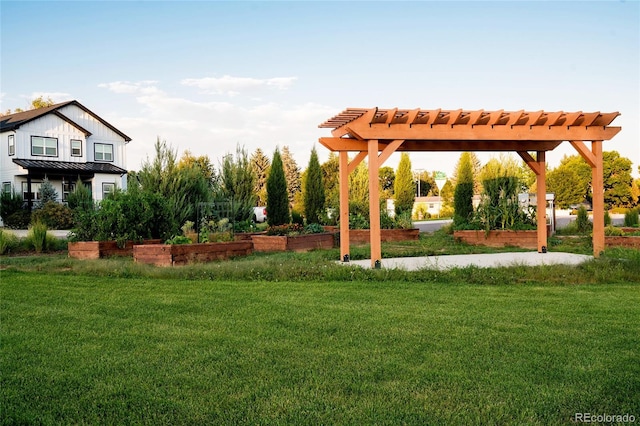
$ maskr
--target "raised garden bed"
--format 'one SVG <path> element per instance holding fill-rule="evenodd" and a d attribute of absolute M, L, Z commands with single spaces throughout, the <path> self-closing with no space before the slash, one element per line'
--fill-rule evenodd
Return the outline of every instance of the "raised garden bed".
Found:
<path fill-rule="evenodd" d="M 335 245 L 335 233 L 319 233 L 317 234 L 307 234 L 292 236 L 279 236 L 257 235 L 252 235 L 252 239 L 254 250 L 258 252 L 291 251 L 307 251 L 315 249 L 332 249 Z"/>
<path fill-rule="evenodd" d="M 412 229 L 381 229 L 381 242 L 389 242 L 404 241 L 419 240 L 419 229 L 414 228 Z M 370 229 L 351 229 L 349 232 L 349 242 L 353 244 L 370 244 Z"/>
<path fill-rule="evenodd" d="M 459 231 L 454 231 L 454 238 L 458 241 L 462 241 L 468 244 L 475 245 L 483 245 L 491 247 L 500 247 L 511 246 L 525 248 L 538 249 L 537 230 L 492 230 L 487 233 L 481 230 L 461 230 Z"/>
<path fill-rule="evenodd" d="M 169 245 L 165 244 L 145 245 L 137 245 L 133 247 L 133 256 L 135 262 L 160 266 L 174 266 L 185 265 L 190 263 L 229 259 L 229 258 L 250 255 L 253 251 L 253 245 L 251 241 L 232 241 L 230 242 L 186 244 L 179 244 Z"/>
<path fill-rule="evenodd" d="M 640 236 L 605 236 L 605 247 L 620 247 L 633 248 L 640 249 Z"/>
<path fill-rule="evenodd" d="M 157 244 L 161 243 L 161 240 L 147 240 L 140 242 L 127 241 L 123 247 L 119 247 L 116 241 L 93 241 L 71 242 L 68 243 L 68 256 L 72 258 L 81 259 L 95 259 L 112 256 L 132 256 L 134 244 Z"/>

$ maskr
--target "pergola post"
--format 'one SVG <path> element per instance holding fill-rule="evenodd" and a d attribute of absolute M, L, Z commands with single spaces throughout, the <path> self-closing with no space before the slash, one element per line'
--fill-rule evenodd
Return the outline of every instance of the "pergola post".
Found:
<path fill-rule="evenodd" d="M 349 175 L 348 152 L 342 150 L 339 154 L 339 200 L 340 210 L 339 214 L 340 232 L 340 259 L 344 262 L 348 262 L 350 259 L 349 246 L 349 203 L 348 180 Z"/>
<path fill-rule="evenodd" d="M 368 141 L 369 173 L 369 199 L 370 221 L 370 236 L 371 266 L 374 268 L 381 268 L 381 243 L 380 220 L 379 185 L 378 179 L 379 171 L 378 144 L 378 140 L 373 139 Z"/>
<path fill-rule="evenodd" d="M 604 228 L 604 200 L 603 177 L 603 160 L 602 141 L 592 141 L 592 151 L 594 162 L 592 166 L 592 196 L 593 240 L 593 245 L 594 257 L 598 258 L 605 247 Z"/>
<path fill-rule="evenodd" d="M 537 192 L 537 210 L 536 214 L 537 220 L 537 244 L 539 253 L 545 253 L 547 250 L 547 224 L 546 211 L 547 207 L 546 194 L 546 169 L 545 167 L 546 155 L 545 151 L 537 151 L 537 155 L 536 160 L 538 173 L 537 174 Z"/>

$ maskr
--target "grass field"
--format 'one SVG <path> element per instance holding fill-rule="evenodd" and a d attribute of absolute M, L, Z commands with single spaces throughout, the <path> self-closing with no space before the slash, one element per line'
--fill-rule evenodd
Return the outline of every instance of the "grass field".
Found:
<path fill-rule="evenodd" d="M 630 250 L 610 251 L 602 259 L 577 267 L 518 267 L 491 269 L 466 268 L 447 272 L 370 270 L 332 265 L 337 253 L 274 254 L 183 268 L 154 268 L 120 259 L 77 261 L 58 255 L 2 258 L 0 266 L 0 412 L 3 424 L 454 424 L 571 424 L 574 413 L 631 414 L 640 422 L 640 253 Z"/>

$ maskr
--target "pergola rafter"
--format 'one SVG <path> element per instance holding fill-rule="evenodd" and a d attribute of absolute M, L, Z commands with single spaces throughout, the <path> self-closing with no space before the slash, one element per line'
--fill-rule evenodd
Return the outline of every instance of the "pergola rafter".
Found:
<path fill-rule="evenodd" d="M 569 141 L 591 167 L 593 180 L 594 234 L 594 255 L 598 256 L 604 248 L 604 207 L 602 183 L 602 141 L 612 139 L 622 128 L 609 126 L 620 113 L 545 111 L 526 111 L 444 110 L 356 108 L 349 108 L 318 126 L 331 129 L 332 136 L 319 138 L 320 143 L 330 150 L 340 153 L 340 183 L 341 259 L 348 259 L 349 253 L 348 218 L 348 176 L 363 159 L 369 156 L 371 228 L 371 252 L 372 267 L 381 261 L 377 176 L 379 168 L 393 152 L 450 151 L 512 151 L 518 153 L 538 177 L 537 191 L 538 201 L 538 251 L 546 251 L 546 198 L 545 153 L 554 149 L 564 141 Z M 351 162 L 348 158 L 348 152 L 358 153 Z M 592 145 L 590 151 L 585 144 L 588 140 Z"/>

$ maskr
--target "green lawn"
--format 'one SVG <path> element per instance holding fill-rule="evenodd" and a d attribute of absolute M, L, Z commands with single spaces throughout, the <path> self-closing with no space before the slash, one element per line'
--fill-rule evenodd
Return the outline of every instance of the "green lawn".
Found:
<path fill-rule="evenodd" d="M 122 259 L 81 263 L 60 257 L 6 259 L 0 274 L 0 414 L 4 424 L 423 424 L 570 424 L 574 413 L 633 414 L 640 422 L 640 285 L 627 279 L 625 262 L 601 261 L 579 268 L 509 268 L 479 271 L 476 267 L 447 273 L 417 272 L 410 283 L 408 273 L 385 271 L 357 271 L 343 267 L 333 270 L 318 254 L 266 256 L 181 270 L 140 267 Z M 302 271 L 305 261 L 311 273 L 284 281 L 275 270 Z M 261 271 L 260 263 L 272 265 Z"/>

